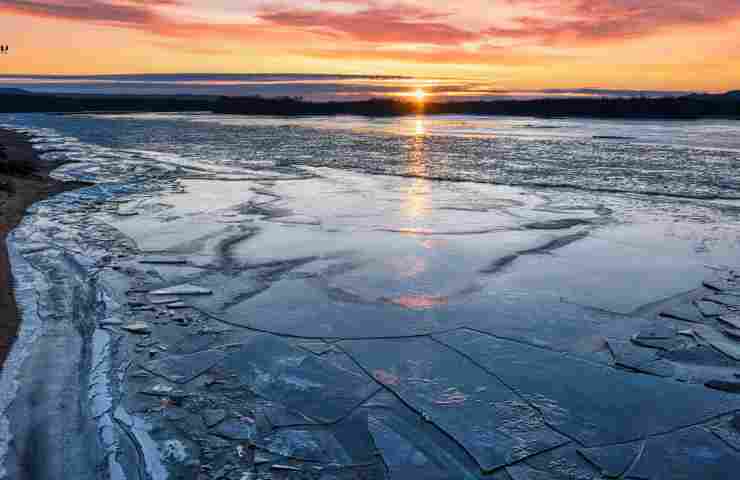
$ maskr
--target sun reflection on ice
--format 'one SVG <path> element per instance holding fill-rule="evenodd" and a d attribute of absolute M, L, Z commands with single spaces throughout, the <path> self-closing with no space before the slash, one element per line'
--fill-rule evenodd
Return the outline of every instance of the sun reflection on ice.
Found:
<path fill-rule="evenodd" d="M 427 133 L 426 132 L 424 121 L 422 118 L 417 118 L 415 121 L 415 135 L 418 136 L 423 136 Z"/>
<path fill-rule="evenodd" d="M 414 129 L 415 135 L 410 140 L 410 145 L 408 157 L 408 167 L 407 172 L 409 176 L 415 177 L 413 182 L 405 191 L 404 201 L 402 207 L 404 216 L 410 221 L 409 228 L 415 228 L 419 227 L 420 221 L 428 214 L 430 207 L 430 187 L 429 182 L 423 177 L 427 177 L 427 164 L 424 139 L 426 133 L 425 120 L 421 117 L 417 117 L 414 123 Z"/>

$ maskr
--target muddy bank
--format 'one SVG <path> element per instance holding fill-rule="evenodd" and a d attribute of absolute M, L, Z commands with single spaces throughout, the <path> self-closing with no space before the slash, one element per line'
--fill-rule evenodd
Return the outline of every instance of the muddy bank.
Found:
<path fill-rule="evenodd" d="M 27 136 L 0 128 L 0 366 L 3 363 L 16 335 L 20 320 L 12 290 L 12 281 L 5 242 L 6 236 L 20 221 L 29 206 L 54 194 L 80 186 L 54 180 L 49 177 L 50 171 L 59 165 L 41 160 L 32 146 Z"/>

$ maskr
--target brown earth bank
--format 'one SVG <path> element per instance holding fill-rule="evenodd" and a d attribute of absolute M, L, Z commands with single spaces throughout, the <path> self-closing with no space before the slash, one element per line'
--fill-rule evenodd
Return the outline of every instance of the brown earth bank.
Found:
<path fill-rule="evenodd" d="M 12 289 L 12 278 L 5 240 L 8 234 L 21 220 L 27 208 L 34 203 L 57 193 L 74 188 L 79 188 L 79 184 L 64 183 L 50 178 L 49 173 L 60 164 L 51 164 L 40 159 L 30 142 L 28 136 L 5 129 L 0 129 L 0 367 L 3 364 L 16 336 L 20 320 Z"/>

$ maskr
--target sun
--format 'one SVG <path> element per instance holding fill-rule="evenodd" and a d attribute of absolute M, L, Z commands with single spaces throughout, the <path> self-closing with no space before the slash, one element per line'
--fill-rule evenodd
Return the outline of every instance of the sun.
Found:
<path fill-rule="evenodd" d="M 420 89 L 416 89 L 413 95 L 417 102 L 424 102 L 427 96 L 427 94 L 423 89 L 419 88 Z"/>

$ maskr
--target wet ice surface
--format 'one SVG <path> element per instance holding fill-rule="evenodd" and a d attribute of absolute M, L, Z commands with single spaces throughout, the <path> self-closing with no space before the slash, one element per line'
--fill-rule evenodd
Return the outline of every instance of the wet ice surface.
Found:
<path fill-rule="evenodd" d="M 95 464 L 117 478 L 456 478 L 696 478 L 706 471 L 721 479 L 736 470 L 739 459 L 735 411 L 740 410 L 740 277 L 736 275 L 740 205 L 731 198 L 732 174 L 709 190 L 728 193 L 721 201 L 639 195 L 646 183 L 627 195 L 422 179 L 439 171 L 443 143 L 456 163 L 455 147 L 483 164 L 481 148 L 504 148 L 482 124 L 472 140 L 461 124 L 437 122 L 392 137 L 388 123 L 361 122 L 339 127 L 295 119 L 278 136 L 273 120 L 153 115 L 132 117 L 13 117 L 15 126 L 30 126 L 44 155 L 74 159 L 56 174 L 97 184 L 35 205 L 11 243 L 38 274 L 33 284 L 50 337 L 79 336 L 91 345 L 89 392 L 81 396 L 93 432 Z M 669 148 L 688 163 L 715 158 L 719 176 L 734 152 L 717 125 L 703 125 L 721 153 L 688 151 L 686 144 L 706 148 L 690 130 L 651 152 L 660 157 Z M 26 400 L 39 394 L 21 385 L 14 408 L 5 412 L 10 438 L 25 439 Z M 513 147 L 555 152 L 552 142 L 569 142 L 567 134 L 554 140 L 520 133 Z M 352 167 L 360 152 L 378 160 L 380 173 L 415 174 L 412 178 L 325 167 Z M 5 471 L 22 471 L 22 464 L 0 446 Z M 85 466 L 72 451 L 48 462 L 67 460 L 83 471 Z M 347 160 L 344 142 L 369 146 Z M 701 198 L 703 186 L 684 182 L 682 188 Z M 40 423 L 52 425 L 59 414 L 50 411 Z M 649 148 L 621 145 L 631 156 Z M 615 146 L 598 144 L 606 161 Z M 463 161 L 455 172 L 472 175 Z M 598 124 L 590 134 L 598 136 L 606 126 Z M 23 374 L 39 374 L 31 362 Z M 376 147 L 391 136 L 386 150 Z"/>

